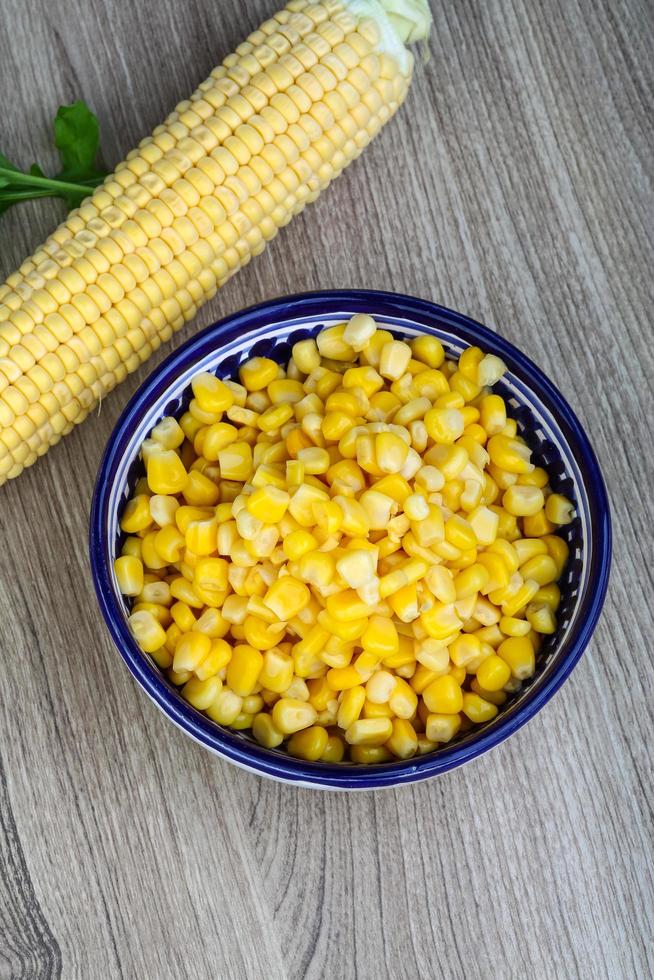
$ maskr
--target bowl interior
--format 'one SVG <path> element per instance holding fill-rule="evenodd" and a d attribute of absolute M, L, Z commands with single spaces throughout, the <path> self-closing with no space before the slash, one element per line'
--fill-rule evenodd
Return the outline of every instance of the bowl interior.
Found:
<path fill-rule="evenodd" d="M 99 600 L 111 632 L 128 666 L 156 703 L 189 735 L 237 763 L 275 777 L 321 786 L 364 787 L 411 781 L 451 768 L 491 747 L 513 732 L 538 710 L 565 679 L 581 654 L 599 614 L 608 576 L 610 536 L 607 500 L 596 460 L 578 421 L 556 389 L 528 359 L 499 336 L 467 318 L 431 303 L 388 294 L 355 292 L 315 294 L 263 304 L 208 328 L 174 353 L 137 392 L 118 423 L 105 454 L 94 498 L 91 533 L 91 555 Z M 547 638 L 538 654 L 536 675 L 501 710 L 495 720 L 469 732 L 431 754 L 404 762 L 391 762 L 377 767 L 300 762 L 282 751 L 262 749 L 248 735 L 226 730 L 187 704 L 146 653 L 138 648 L 127 627 L 128 606 L 118 589 L 112 564 L 121 547 L 120 515 L 137 478 L 143 474 L 140 446 L 160 417 L 183 413 L 190 399 L 190 381 L 199 371 L 210 371 L 221 377 L 234 377 L 241 362 L 251 356 L 268 356 L 283 364 L 290 358 L 292 344 L 358 312 L 368 312 L 401 339 L 428 332 L 440 338 L 449 356 L 457 357 L 465 347 L 475 344 L 503 358 L 510 369 L 494 389 L 505 398 L 509 411 L 532 450 L 534 462 L 548 471 L 552 488 L 574 500 L 577 517 L 560 532 L 570 547 L 570 557 L 559 584 L 562 595 L 556 634 Z"/>

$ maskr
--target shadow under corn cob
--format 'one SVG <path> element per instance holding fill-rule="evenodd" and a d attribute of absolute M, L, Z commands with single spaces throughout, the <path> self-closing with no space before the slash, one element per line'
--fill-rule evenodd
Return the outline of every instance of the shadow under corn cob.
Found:
<path fill-rule="evenodd" d="M 98 402 L 189 319 L 237 271 L 359 154 L 406 97 L 414 59 L 402 44 L 427 35 L 430 19 L 425 0 L 326 0 L 318 4 L 294 0 L 252 34 L 143 142 L 0 288 L 0 484 L 16 476 L 83 419 Z"/>

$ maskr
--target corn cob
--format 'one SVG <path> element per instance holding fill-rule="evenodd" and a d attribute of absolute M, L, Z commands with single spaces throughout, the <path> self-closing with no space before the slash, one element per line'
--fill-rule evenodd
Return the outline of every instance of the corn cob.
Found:
<path fill-rule="evenodd" d="M 294 0 L 254 32 L 142 143 L 0 288 L 0 484 L 16 476 L 83 419 L 99 401 L 188 320 L 237 271 L 359 154 L 406 97 L 414 60 L 403 44 L 427 36 L 430 20 L 426 0 L 325 0 L 321 3 Z"/>

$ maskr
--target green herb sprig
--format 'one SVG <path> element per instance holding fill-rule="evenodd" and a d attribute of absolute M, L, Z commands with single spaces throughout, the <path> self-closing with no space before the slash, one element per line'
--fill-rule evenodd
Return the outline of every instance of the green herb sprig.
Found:
<path fill-rule="evenodd" d="M 32 164 L 28 171 L 22 171 L 0 152 L 0 214 L 20 201 L 46 197 L 58 197 L 65 200 L 69 209 L 76 207 L 104 180 L 107 173 L 96 168 L 99 140 L 99 127 L 97 118 L 83 101 L 76 101 L 72 105 L 59 107 L 54 123 L 54 139 L 61 161 L 61 171 L 54 177 L 47 177 L 38 164 Z"/>

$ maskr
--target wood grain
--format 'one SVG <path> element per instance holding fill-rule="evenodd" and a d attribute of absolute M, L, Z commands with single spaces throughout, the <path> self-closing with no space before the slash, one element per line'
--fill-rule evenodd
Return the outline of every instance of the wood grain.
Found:
<path fill-rule="evenodd" d="M 224 314 L 276 294 L 328 287 L 390 288 L 431 298 L 482 319 L 522 347 L 558 383 L 589 430 L 610 488 L 616 541 L 612 580 L 603 618 L 586 655 L 560 694 L 522 731 L 487 757 L 430 783 L 376 795 L 318 794 L 269 783 L 221 763 L 173 729 L 131 682 L 99 620 L 86 558 L 87 512 L 101 450 L 126 399 L 165 352 L 122 385 L 87 422 L 19 480 L 0 489 L 0 646 L 3 668 L 0 763 L 0 978 L 9 978 L 387 978 L 644 978 L 654 973 L 651 726 L 652 550 L 652 159 L 653 7 L 644 0 L 437 1 L 429 64 L 421 66 L 404 110 L 348 172 L 210 303 L 176 341 Z M 110 0 L 5 0 L 0 31 L 2 150 L 22 165 L 53 163 L 48 126 L 58 104 L 83 96 L 100 115 L 105 163 L 113 165 L 271 11 L 269 0 L 131 4 Z M 60 203 L 42 201 L 9 211 L 0 224 L 0 274 L 8 274 L 62 217 Z"/>

